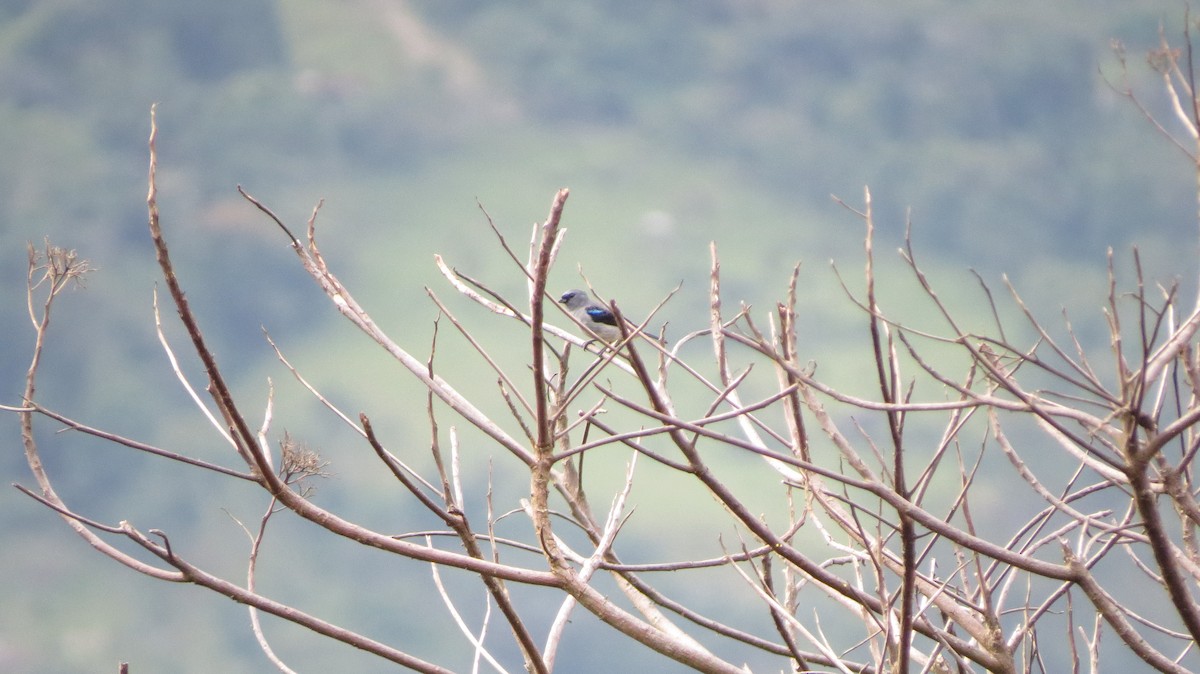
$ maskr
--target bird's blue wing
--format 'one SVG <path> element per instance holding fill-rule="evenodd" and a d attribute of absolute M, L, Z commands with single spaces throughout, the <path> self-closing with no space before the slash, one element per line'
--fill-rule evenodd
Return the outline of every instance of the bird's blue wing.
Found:
<path fill-rule="evenodd" d="M 614 315 L 608 310 L 598 306 L 590 306 L 585 309 L 586 314 L 594 321 L 598 323 L 616 326 L 616 321 Z"/>

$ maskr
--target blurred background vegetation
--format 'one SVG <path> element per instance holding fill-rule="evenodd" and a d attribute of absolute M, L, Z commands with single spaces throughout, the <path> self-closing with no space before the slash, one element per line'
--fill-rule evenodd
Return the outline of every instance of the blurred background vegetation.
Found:
<path fill-rule="evenodd" d="M 984 2 L 588 1 L 300 0 L 290 1 L 0 0 L 0 378 L 15 405 L 32 341 L 24 298 L 25 244 L 48 238 L 92 260 L 99 272 L 58 306 L 42 378 L 41 401 L 85 422 L 214 460 L 233 461 L 177 387 L 153 331 L 151 303 L 157 270 L 145 229 L 146 143 L 150 103 L 159 103 L 160 208 L 182 281 L 247 410 L 259 412 L 272 376 L 284 427 L 322 452 L 334 473 L 315 497 L 385 531 L 426 527 L 363 446 L 295 388 L 261 337 L 264 326 L 299 367 L 349 412 L 367 411 L 406 461 L 429 464 L 421 391 L 338 317 L 296 265 L 281 233 L 235 193 L 240 183 L 298 230 L 318 200 L 325 199 L 318 232 L 332 266 L 380 323 L 417 354 L 427 352 L 437 314 L 423 287 L 451 296 L 432 264 L 432 254 L 516 297 L 524 283 L 494 243 L 478 201 L 512 242 L 521 246 L 560 186 L 572 188 L 555 288 L 580 286 L 577 267 L 630 314 L 644 313 L 681 280 L 683 290 L 663 314 L 672 337 L 703 326 L 709 240 L 720 246 L 727 298 L 766 308 L 783 293 L 790 268 L 802 260 L 802 340 L 826 375 L 852 388 L 870 380 L 863 322 L 837 285 L 829 260 L 853 280 L 860 276 L 862 223 L 829 196 L 860 207 L 865 184 L 874 194 L 886 308 L 919 320 L 929 317 L 893 255 L 911 218 L 916 248 L 947 302 L 969 315 L 980 306 L 968 267 L 996 286 L 1005 272 L 1048 319 L 1067 306 L 1085 338 L 1098 340 L 1107 246 L 1123 258 L 1137 244 L 1152 280 L 1191 279 L 1196 269 L 1195 187 L 1190 163 L 1109 85 L 1125 86 L 1111 40 L 1128 45 L 1131 83 L 1149 108 L 1170 121 L 1143 54 L 1157 46 L 1159 26 L 1177 42 L 1184 23 L 1179 3 L 1091 0 Z M 192 588 L 155 584 L 93 554 L 42 507 L 9 489 L 0 491 L 0 670 L 49 672 L 109 671 L 127 659 L 135 672 L 265 671 L 242 608 Z M 44 457 L 68 504 L 101 520 L 162 528 L 195 560 L 238 579 L 248 544 L 230 514 L 251 526 L 266 503 L 250 490 L 55 430 L 39 420 Z M 456 668 L 470 662 L 429 585 L 427 570 L 322 539 L 311 527 L 281 519 L 268 535 L 260 588 L 272 596 Z M 675 670 L 638 647 L 622 653 L 591 646 L 612 634 L 581 615 L 565 646 L 573 671 Z M 304 671 L 387 672 L 367 657 L 269 621 L 268 635 Z M 631 562 L 720 552 L 712 530 L 721 513 L 710 504 L 690 510 L 679 540 L 646 540 Z M 514 369 L 527 357 L 519 329 L 450 300 Z M 502 409 L 476 359 L 442 356 L 443 374 L 492 410 Z M 30 483 L 13 416 L 2 416 L 4 481 Z M 639 488 L 639 518 L 670 511 L 685 491 Z M 491 447 L 465 433 L 480 485 Z M 481 596 L 465 578 L 457 598 L 475 610 Z M 526 489 L 517 476 L 505 509 Z M 760 625 L 764 616 L 748 613 L 733 620 Z M 750 468 L 742 480 L 773 479 Z M 178 328 L 167 332 L 186 353 Z"/>

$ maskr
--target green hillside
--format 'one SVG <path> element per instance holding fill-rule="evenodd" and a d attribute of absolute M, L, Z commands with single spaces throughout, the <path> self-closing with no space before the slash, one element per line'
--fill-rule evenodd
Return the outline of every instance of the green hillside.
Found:
<path fill-rule="evenodd" d="M 1083 336 L 1102 322 L 1106 249 L 1139 246 L 1152 281 L 1193 277 L 1196 270 L 1195 184 L 1190 162 L 1119 93 L 1127 82 L 1170 128 L 1170 113 L 1143 55 L 1157 45 L 1159 24 L 1178 42 L 1183 11 L 1173 2 L 1036 2 L 732 2 L 325 0 L 213 2 L 0 0 L 0 320 L 6 327 L 0 364 L 6 404 L 16 404 L 32 341 L 24 295 L 26 244 L 48 238 L 89 258 L 99 271 L 57 307 L 41 388 L 43 402 L 87 423 L 226 463 L 233 461 L 176 383 L 154 333 L 151 299 L 158 276 L 144 221 L 150 104 L 158 103 L 160 208 L 182 282 L 238 392 L 258 411 L 273 379 L 283 428 L 321 448 L 336 475 L 317 495 L 382 528 L 400 531 L 433 525 L 411 515 L 363 444 L 299 390 L 261 337 L 264 326 L 298 367 L 350 412 L 372 411 L 395 446 L 410 446 L 413 462 L 428 461 L 422 390 L 342 321 L 300 269 L 279 230 L 236 194 L 240 183 L 299 232 L 318 200 L 326 200 L 318 220 L 325 256 L 379 323 L 418 355 L 426 352 L 438 313 L 423 289 L 430 286 L 477 329 L 496 335 L 495 356 L 518 369 L 529 351 L 516 328 L 455 301 L 433 264 L 433 255 L 517 298 L 525 281 L 495 244 L 480 204 L 519 249 L 560 186 L 572 188 L 555 288 L 580 286 L 577 268 L 632 315 L 646 312 L 681 281 L 683 290 L 661 315 L 672 338 L 704 326 L 710 240 L 720 247 L 727 297 L 767 309 L 784 291 L 792 265 L 802 261 L 803 342 L 826 372 L 854 387 L 865 330 L 829 268 L 831 258 L 854 283 L 861 275 L 862 223 L 830 195 L 857 207 L 871 186 L 884 269 L 903 278 L 896 256 L 911 209 L 913 239 L 945 300 L 969 313 L 980 306 L 969 267 L 997 287 L 1004 272 L 1047 317 L 1068 306 Z M 268 672 L 242 608 L 193 588 L 156 585 L 94 554 L 45 509 L 10 488 L 0 492 L 0 671 L 107 672 L 126 659 L 136 672 Z M 40 424 L 47 462 L 69 503 L 101 520 L 167 529 L 200 560 L 238 580 L 247 549 L 240 528 L 214 502 L 249 524 L 264 506 L 258 495 Z M 336 546 L 312 555 L 320 535 L 295 522 L 280 525 L 277 547 L 263 563 L 264 591 L 379 638 L 424 644 L 420 657 L 442 657 L 460 637 L 440 608 L 426 569 L 393 568 L 384 556 Z M 308 671 L 393 672 L 364 655 L 273 624 L 272 641 Z M 639 650 L 604 660 L 585 643 L 570 643 L 575 671 L 642 671 L 663 661 Z M 480 364 L 448 344 L 443 375 L 502 410 L 492 383 L 472 375 Z M 13 415 L 0 416 L 3 481 L 30 484 Z M 919 321 L 932 319 L 908 279 L 880 290 L 888 307 Z M 369 598 L 344 595 L 328 576 L 345 570 L 378 584 Z M 669 508 L 674 493 L 640 491 L 646 512 Z M 1111 40 L 1125 42 L 1130 72 L 1123 74 Z M 700 532 L 710 503 L 681 525 Z M 172 323 L 166 332 L 183 355 L 184 334 Z M 466 669 L 468 652 L 445 663 Z"/>

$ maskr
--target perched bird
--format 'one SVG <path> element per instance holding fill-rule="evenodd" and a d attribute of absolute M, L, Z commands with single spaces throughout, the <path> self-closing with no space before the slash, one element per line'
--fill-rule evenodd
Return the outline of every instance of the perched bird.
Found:
<path fill-rule="evenodd" d="M 578 321 L 606 342 L 612 343 L 620 340 L 622 336 L 615 317 L 608 309 L 594 302 L 585 290 L 575 289 L 564 293 L 559 300 Z"/>

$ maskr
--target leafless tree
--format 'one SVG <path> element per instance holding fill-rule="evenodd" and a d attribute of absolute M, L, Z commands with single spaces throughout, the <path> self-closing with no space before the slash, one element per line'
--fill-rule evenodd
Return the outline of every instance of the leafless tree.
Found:
<path fill-rule="evenodd" d="M 199 388 L 175 364 L 175 372 L 236 467 L 209 462 L 90 427 L 39 404 L 35 388 L 54 298 L 88 269 L 85 261 L 53 245 L 29 253 L 29 311 L 36 339 L 19 413 L 25 452 L 38 489 L 18 488 L 50 508 L 99 552 L 153 579 L 198 585 L 246 605 L 261 649 L 280 671 L 292 671 L 271 647 L 259 619 L 264 612 L 418 672 L 447 672 L 447 668 L 274 600 L 255 589 L 255 561 L 273 513 L 287 512 L 363 546 L 431 565 L 440 589 L 440 568 L 472 573 L 507 627 L 507 637 L 461 619 L 448 592 L 440 591 L 480 669 L 505 670 L 495 644 L 511 638 L 529 671 L 541 674 L 570 667 L 557 656 L 573 612 L 587 611 L 615 632 L 698 671 L 731 674 L 750 667 L 715 653 L 714 642 L 774 655 L 789 671 L 956 672 L 1101 671 L 1101 635 L 1114 634 L 1129 656 L 1157 671 L 1186 673 L 1200 661 L 1193 649 L 1200 636 L 1200 545 L 1194 462 L 1200 443 L 1200 306 L 1181 307 L 1178 289 L 1148 283 L 1135 250 L 1133 287 L 1119 288 L 1110 252 L 1106 318 L 1111 349 L 1090 352 L 1068 323 L 1053 327 L 1038 317 L 1011 285 L 1005 291 L 1022 320 L 1006 326 L 992 291 L 979 280 L 993 325 L 972 331 L 929 283 L 909 244 L 901 254 L 939 321 L 919 328 L 892 319 L 878 301 L 870 191 L 853 211 L 865 226 L 865 291 L 846 293 L 861 310 L 870 339 L 864 357 L 875 394 L 853 396 L 824 381 L 797 348 L 797 268 L 774 310 L 763 316 L 725 306 L 717 247 L 712 245 L 708 321 L 671 344 L 647 332 L 655 316 L 632 322 L 612 303 L 623 337 L 611 345 L 595 339 L 563 310 L 545 285 L 560 248 L 567 190 L 561 190 L 522 254 L 493 226 L 498 246 L 527 284 L 522 298 L 505 297 L 437 260 L 448 286 L 500 319 L 524 325 L 530 354 L 522 369 L 507 368 L 489 354 L 488 337 L 430 292 L 442 315 L 489 366 L 509 415 L 490 416 L 437 372 L 437 344 L 420 358 L 382 330 L 332 271 L 316 242 L 317 206 L 299 238 L 266 205 L 241 192 L 286 235 L 300 263 L 340 313 L 424 386 L 436 471 L 421 475 L 379 439 L 367 414 L 351 417 L 315 388 L 276 346 L 281 364 L 341 422 L 351 426 L 413 502 L 441 521 L 441 531 L 399 536 L 365 527 L 308 499 L 308 480 L 324 471 L 323 459 L 285 434 L 272 446 L 273 404 L 269 399 L 256 428 L 244 401 L 236 400 L 185 295 L 160 224 L 155 184 L 157 130 L 152 113 L 148 206 L 150 231 L 167 290 L 206 378 Z M 95 437 L 261 488 L 266 511 L 254 532 L 245 583 L 220 577 L 182 556 L 165 532 L 96 521 L 60 499 L 41 461 L 32 426 L 39 416 Z M 712 559 L 627 563 L 621 537 L 670 527 L 670 523 L 632 517 L 627 496 L 645 461 L 688 481 L 720 503 L 738 537 Z M 496 460 L 528 473 L 529 495 L 503 504 L 466 488 L 471 471 L 438 419 L 446 409 L 489 439 Z M 754 634 L 661 589 L 655 577 L 713 571 L 729 573 L 774 629 Z M 1200 122 L 1189 57 L 1164 43 L 1153 57 L 1185 137 L 1175 141 L 1196 167 Z M 774 477 L 748 493 L 724 477 L 710 459 L 717 449 L 762 462 Z M 625 481 L 607 492 L 580 478 L 585 455 L 620 450 L 629 456 Z M 983 483 L 1034 513 L 1013 529 L 974 516 Z M 528 607 L 509 592 L 516 584 L 552 588 L 561 600 L 549 625 L 532 626 Z M 525 541 L 496 535 L 499 512 L 516 512 L 530 524 Z M 788 512 L 764 517 L 747 500 L 773 489 Z M 115 540 L 130 539 L 157 560 L 152 564 L 120 550 Z M 683 349 L 700 341 L 712 346 L 703 363 L 687 362 Z M 1003 456 L 1012 470 L 981 475 L 980 466 L 993 455 Z M 1151 615 L 1133 611 L 1131 597 L 1158 596 Z M 678 401 L 678 390 L 705 390 L 707 402 Z M 622 410 L 620 425 L 609 424 L 604 409 Z M 612 597 L 597 588 L 602 577 L 620 592 Z M 175 354 L 159 323 L 160 340 L 174 364 Z M 469 519 L 485 503 L 485 522 Z M 858 631 L 825 626 L 850 622 Z"/>

